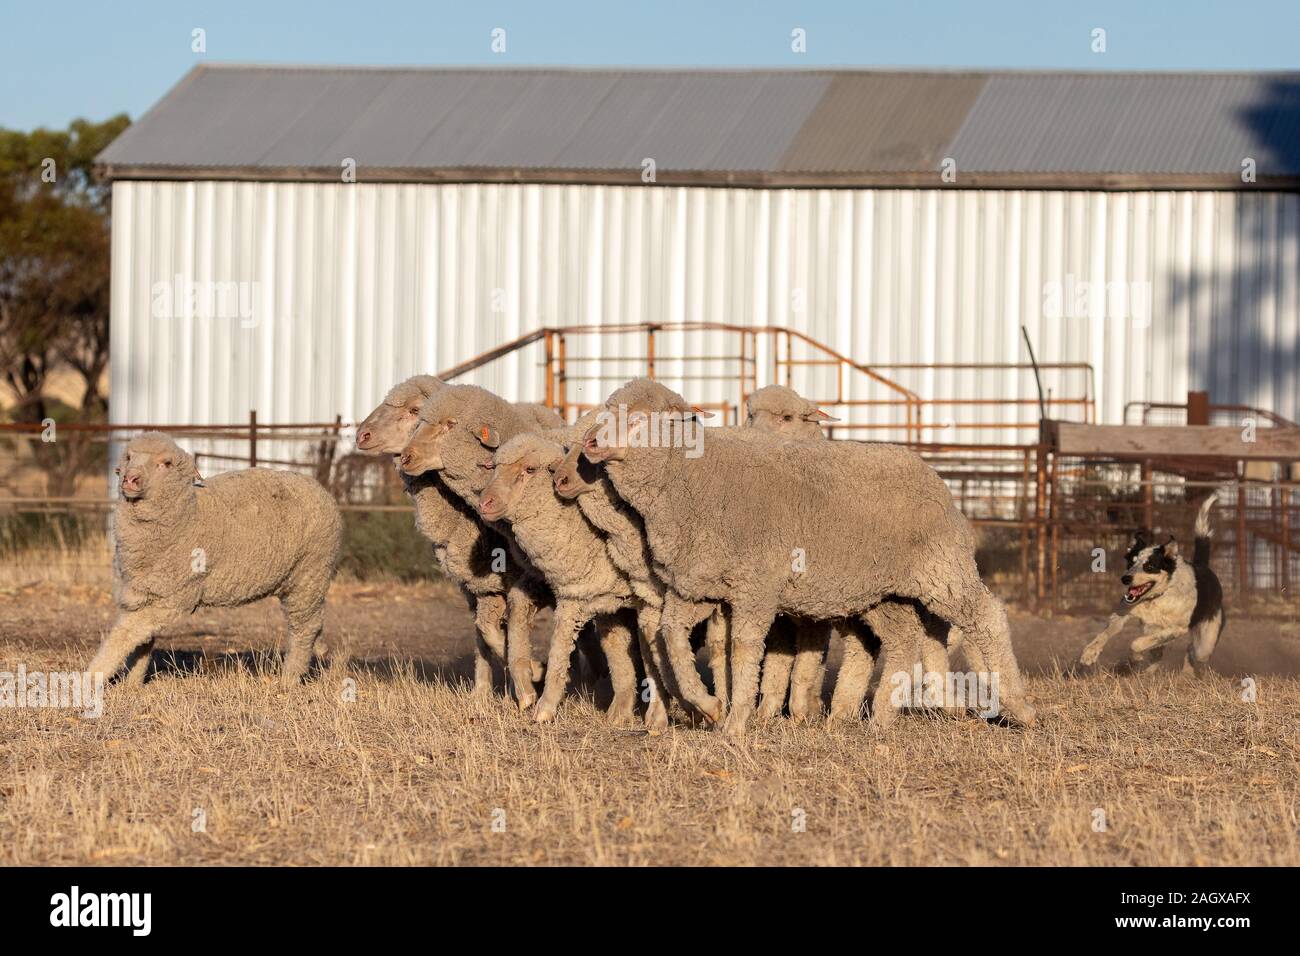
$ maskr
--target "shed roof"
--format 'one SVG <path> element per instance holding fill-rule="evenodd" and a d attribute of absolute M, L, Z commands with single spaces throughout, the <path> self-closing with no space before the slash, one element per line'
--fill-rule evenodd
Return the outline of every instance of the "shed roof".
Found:
<path fill-rule="evenodd" d="M 293 67 L 199 65 L 97 158 L 109 178 L 338 180 L 343 161 L 355 160 L 359 179 L 390 181 L 490 181 L 642 183 L 644 160 L 653 159 L 659 184 L 779 186 L 939 186 L 942 160 L 953 159 L 958 187 L 1129 188 L 1296 188 L 1300 183 L 1300 73 L 1081 73 L 858 70 L 671 70 Z M 1257 182 L 1242 183 L 1242 163 L 1254 160 Z"/>

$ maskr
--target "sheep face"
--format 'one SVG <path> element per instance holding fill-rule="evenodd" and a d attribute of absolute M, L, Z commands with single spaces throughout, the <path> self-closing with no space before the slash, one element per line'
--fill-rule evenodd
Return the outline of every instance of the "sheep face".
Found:
<path fill-rule="evenodd" d="M 816 439 L 825 437 L 820 426 L 824 422 L 833 422 L 837 420 L 797 394 L 791 389 L 773 384 L 756 391 L 748 397 L 746 426 L 792 439 Z"/>
<path fill-rule="evenodd" d="M 504 445 L 494 457 L 491 479 L 480 495 L 478 502 L 479 513 L 486 522 L 508 519 L 531 486 L 535 488 L 550 484 L 552 473 L 565 458 L 562 446 L 539 439 L 532 435 L 522 435 Z M 549 495 L 551 490 L 545 487 L 545 493 Z"/>
<path fill-rule="evenodd" d="M 468 482 L 476 493 L 481 491 L 491 479 L 492 455 L 500 443 L 496 429 L 486 423 L 471 427 L 457 418 L 445 417 L 434 421 L 422 420 L 398 458 L 401 469 L 406 475 L 415 476 L 431 471 L 445 472 L 446 477 Z"/>
<path fill-rule="evenodd" d="M 142 435 L 132 440 L 123 451 L 115 472 L 118 477 L 119 494 L 132 515 L 143 520 L 193 500 L 195 496 L 194 488 L 200 481 L 193 458 L 163 434 L 154 432 Z"/>
<path fill-rule="evenodd" d="M 399 384 L 390 390 L 381 404 L 366 417 L 357 428 L 356 446 L 359 450 L 381 454 L 400 454 L 419 424 L 419 412 L 423 402 L 434 392 L 446 386 L 433 376 L 416 376 Z"/>
<path fill-rule="evenodd" d="M 583 441 L 577 441 L 570 446 L 563 459 L 555 468 L 553 474 L 553 487 L 556 494 L 566 500 L 572 500 L 597 488 L 602 476 L 601 468 L 587 460 L 583 454 Z"/>

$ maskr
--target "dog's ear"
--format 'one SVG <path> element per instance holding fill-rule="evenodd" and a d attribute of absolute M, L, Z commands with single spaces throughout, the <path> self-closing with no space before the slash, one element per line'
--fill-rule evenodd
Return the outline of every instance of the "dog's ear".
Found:
<path fill-rule="evenodd" d="M 1160 546 L 1167 558 L 1177 558 L 1179 553 L 1178 545 L 1174 537 L 1171 535 L 1165 543 Z"/>

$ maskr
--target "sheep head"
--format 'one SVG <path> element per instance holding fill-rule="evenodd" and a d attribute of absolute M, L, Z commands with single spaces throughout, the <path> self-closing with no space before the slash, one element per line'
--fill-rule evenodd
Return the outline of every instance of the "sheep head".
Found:
<path fill-rule="evenodd" d="M 688 443 L 698 432 L 700 418 L 711 417 L 712 413 L 690 404 L 679 394 L 651 379 L 633 379 L 611 394 L 596 422 L 585 434 L 582 442 L 585 456 L 591 463 L 624 460 L 629 448 L 667 447 Z"/>
<path fill-rule="evenodd" d="M 833 422 L 837 420 L 791 389 L 781 385 L 769 385 L 754 392 L 748 397 L 746 426 L 773 433 L 792 439 L 813 439 L 825 437 L 821 427 L 822 422 Z"/>
<path fill-rule="evenodd" d="M 193 457 L 184 451 L 167 435 L 157 432 L 147 432 L 131 440 L 123 451 L 115 471 L 122 503 L 118 505 L 136 520 L 153 520 L 159 516 L 193 505 L 196 497 L 195 487 L 200 481 Z"/>
<path fill-rule="evenodd" d="M 583 454 L 583 441 L 575 441 L 569 446 L 563 459 L 553 471 L 553 487 L 556 494 L 566 500 L 572 500 L 597 488 L 603 475 L 601 466 L 591 463 Z"/>
<path fill-rule="evenodd" d="M 362 451 L 394 455 L 399 454 L 410 439 L 418 424 L 420 407 L 429 396 L 448 386 L 432 375 L 416 375 L 392 387 L 380 404 L 357 426 L 356 447 Z"/>
<path fill-rule="evenodd" d="M 421 407 L 419 424 L 400 454 L 399 463 L 404 474 L 415 476 L 436 470 L 463 495 L 468 492 L 477 495 L 491 479 L 492 456 L 505 440 L 529 429 L 530 424 L 510 404 L 481 388 L 466 385 L 448 387 L 431 396 Z"/>
<path fill-rule="evenodd" d="M 565 452 L 561 445 L 535 434 L 521 434 L 502 445 L 493 457 L 493 466 L 490 480 L 478 498 L 478 511 L 485 521 L 494 521 L 509 518 L 530 487 L 549 486 L 552 474 L 565 458 Z M 550 487 L 544 487 L 545 494 L 551 494 Z"/>

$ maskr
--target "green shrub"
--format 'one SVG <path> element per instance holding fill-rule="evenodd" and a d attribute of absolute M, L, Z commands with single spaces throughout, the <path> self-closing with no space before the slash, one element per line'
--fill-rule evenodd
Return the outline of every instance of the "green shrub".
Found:
<path fill-rule="evenodd" d="M 404 581 L 434 580 L 441 577 L 430 543 L 415 529 L 411 511 L 382 512 L 346 511 L 344 515 L 344 534 L 339 571 L 360 580 L 385 579 Z"/>

